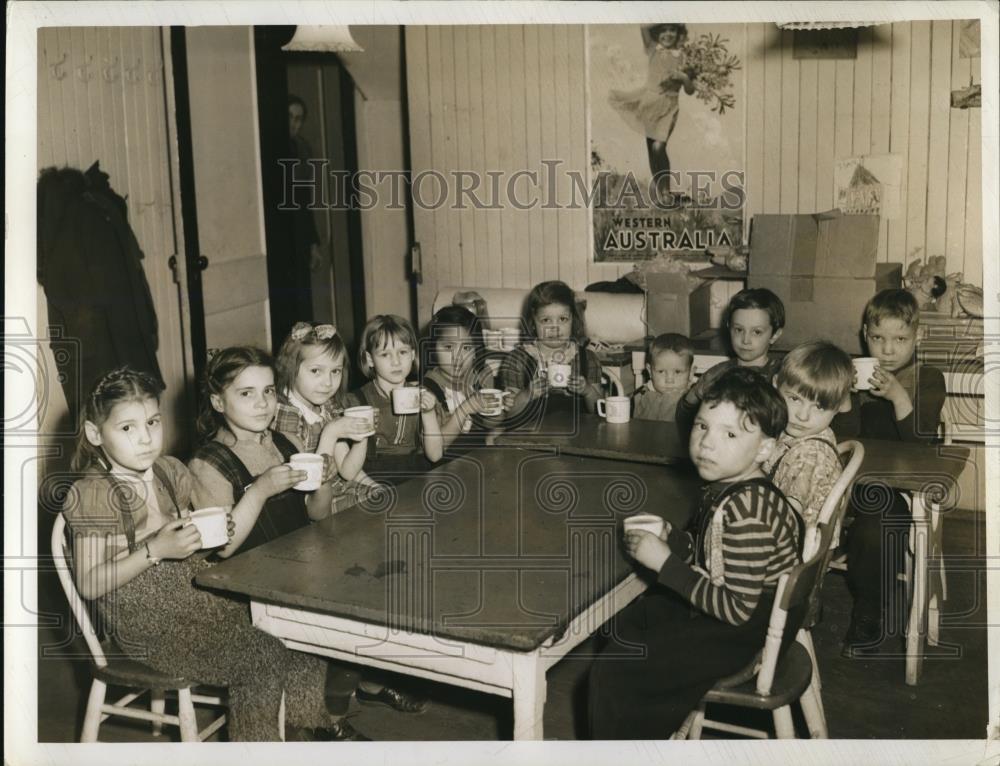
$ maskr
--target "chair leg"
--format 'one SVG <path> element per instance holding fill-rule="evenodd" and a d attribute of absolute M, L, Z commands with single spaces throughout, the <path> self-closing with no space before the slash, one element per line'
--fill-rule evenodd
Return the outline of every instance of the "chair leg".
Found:
<path fill-rule="evenodd" d="M 777 739 L 795 739 L 795 730 L 790 706 L 787 705 L 773 710 L 773 716 Z"/>
<path fill-rule="evenodd" d="M 819 691 L 811 684 L 802 695 L 800 699 L 804 717 L 812 739 L 828 739 L 828 731 Z"/>
<path fill-rule="evenodd" d="M 158 715 L 163 715 L 165 711 L 165 696 L 163 690 L 155 690 L 151 689 L 150 694 L 151 698 L 150 707 L 151 712 Z M 152 723 L 152 730 L 153 736 L 162 736 L 162 720 L 154 720 Z"/>
<path fill-rule="evenodd" d="M 199 742 L 200 740 L 198 728 L 190 688 L 178 689 L 178 714 L 181 737 L 181 742 Z"/>
<path fill-rule="evenodd" d="M 688 736 L 688 739 L 697 740 L 701 738 L 704 720 L 705 718 L 705 705 L 703 702 L 694 713 L 690 723 L 690 728 Z"/>
<path fill-rule="evenodd" d="M 106 685 L 102 680 L 94 679 L 90 690 L 82 729 L 81 742 L 86 743 L 97 742 L 98 732 L 102 716 L 102 707 L 105 701 Z"/>
<path fill-rule="evenodd" d="M 683 740 L 687 739 L 691 730 L 692 724 L 697 714 L 698 710 L 693 710 L 687 717 L 680 727 L 673 734 L 669 739 L 676 740 Z"/>
<path fill-rule="evenodd" d="M 278 716 L 278 723 L 279 737 L 280 741 L 285 741 L 285 693 L 283 690 L 280 702 Z"/>
<path fill-rule="evenodd" d="M 822 692 L 822 685 L 814 645 L 811 638 L 811 633 L 806 629 L 801 629 L 797 636 L 797 640 L 806 650 L 810 658 L 812 665 L 812 676 L 810 684 L 807 689 L 807 693 L 812 692 L 819 709 L 819 714 L 825 719 L 825 713 L 823 708 L 821 692 Z"/>

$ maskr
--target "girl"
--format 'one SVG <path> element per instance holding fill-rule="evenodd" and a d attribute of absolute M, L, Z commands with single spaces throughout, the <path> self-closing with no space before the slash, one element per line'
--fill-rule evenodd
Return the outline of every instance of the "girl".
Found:
<path fill-rule="evenodd" d="M 423 385 L 436 397 L 443 449 L 447 449 L 463 434 L 471 434 L 463 442 L 480 444 L 483 440 L 470 433 L 474 426 L 474 417 L 478 426 L 487 425 L 491 420 L 480 417 L 490 403 L 478 393 L 481 389 L 493 387 L 493 377 L 485 361 L 486 350 L 483 345 L 479 318 L 463 306 L 451 305 L 440 309 L 431 320 L 429 347 L 434 364 L 423 378 Z M 499 426 L 499 419 L 493 422 Z"/>
<path fill-rule="evenodd" d="M 513 419 L 535 420 L 546 410 L 583 406 L 589 412 L 595 412 L 597 400 L 602 396 L 600 364 L 595 354 L 586 347 L 583 317 L 572 289 L 560 281 L 549 281 L 535 285 L 525 301 L 522 322 L 528 334 L 536 340 L 523 343 L 506 357 L 500 369 L 501 387 L 513 395 L 510 413 Z M 549 387 L 547 371 L 550 364 L 569 364 L 572 369 L 565 388 Z"/>
<path fill-rule="evenodd" d="M 359 367 L 369 381 L 349 396 L 350 405 L 367 405 L 375 408 L 377 415 L 376 433 L 369 443 L 367 459 L 378 468 L 412 469 L 425 470 L 427 466 L 424 458 L 436 463 L 444 454 L 439 423 L 435 413 L 436 399 L 426 388 L 421 393 L 419 414 L 394 414 L 391 392 L 406 385 L 407 379 L 416 366 L 417 339 L 410 323 L 401 317 L 393 315 L 377 315 L 366 324 L 359 342 Z"/>
<path fill-rule="evenodd" d="M 223 506 L 242 502 L 262 479 L 272 473 L 291 470 L 285 464 L 298 449 L 284 436 L 268 429 L 276 412 L 277 399 L 271 360 L 263 351 L 250 347 L 233 347 L 218 352 L 208 363 L 205 373 L 205 395 L 198 423 L 199 433 L 204 442 L 196 451 L 189 467 L 194 478 L 194 500 L 201 506 Z M 292 489 L 296 481 L 253 503 L 256 514 L 241 517 L 234 511 L 235 524 L 247 540 L 244 550 L 303 527 L 309 519 L 321 520 L 330 514 L 330 492 L 314 491 L 305 501 L 303 494 Z M 360 675 L 351 669 L 331 663 L 326 682 L 326 689 L 330 712 L 336 716 L 345 716 Z M 380 701 L 383 693 L 396 709 L 417 712 L 427 705 L 422 701 L 414 701 L 391 689 L 369 684 L 369 695 L 357 694 L 364 701 Z M 338 739 L 366 739 L 341 718 L 337 718 Z M 303 472 L 295 472 L 300 480 L 306 477 Z"/>
<path fill-rule="evenodd" d="M 196 573 L 211 565 L 200 550 L 201 540 L 197 527 L 186 522 L 191 507 L 192 479 L 184 465 L 174 458 L 162 457 L 162 426 L 158 400 L 163 385 L 146 374 L 122 367 L 100 378 L 83 407 L 83 424 L 72 466 L 83 474 L 67 497 L 64 511 L 73 539 L 74 572 L 82 597 L 95 600 L 108 630 L 124 652 L 165 674 L 195 679 L 200 683 L 229 687 L 228 732 L 235 741 L 278 741 L 280 697 L 286 692 L 286 719 L 291 726 L 313 729 L 313 739 L 339 738 L 340 730 L 327 712 L 324 703 L 324 661 L 286 649 L 279 640 L 253 628 L 246 604 L 192 586 Z M 233 509 L 228 544 L 218 551 L 223 558 L 236 552 L 261 506 L 260 498 L 280 493 L 305 477 L 305 473 L 282 466 L 261 476 Z"/>
<path fill-rule="evenodd" d="M 367 448 L 368 428 L 358 419 L 341 417 L 345 406 L 347 385 L 346 350 L 342 340 L 332 325 L 326 324 L 316 326 L 301 322 L 296 324 L 282 345 L 275 362 L 278 398 L 273 430 L 282 434 L 301 452 L 315 452 L 332 459 L 341 480 L 323 483 L 314 494 L 315 518 L 321 517 L 324 508 L 329 509 L 335 504 L 346 507 L 355 493 L 352 481 L 365 479 L 362 468 Z"/>
<path fill-rule="evenodd" d="M 683 70 L 683 57 L 681 48 L 687 37 L 687 29 L 685 24 L 658 24 L 641 27 L 643 46 L 648 58 L 648 73 L 646 83 L 640 88 L 630 91 L 611 90 L 609 94 L 609 103 L 630 127 L 645 136 L 649 165 L 658 201 L 666 204 L 670 187 L 670 163 L 667 151 L 667 143 L 675 127 L 679 112 L 679 92 L 682 87 L 689 96 L 694 92 L 694 83 L 690 75 Z"/>

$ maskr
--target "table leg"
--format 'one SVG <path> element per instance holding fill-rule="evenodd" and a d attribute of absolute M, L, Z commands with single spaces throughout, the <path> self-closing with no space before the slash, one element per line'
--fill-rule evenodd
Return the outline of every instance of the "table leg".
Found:
<path fill-rule="evenodd" d="M 912 686 L 918 683 L 922 669 L 928 600 L 927 595 L 929 526 L 927 512 L 922 493 L 913 492 L 911 510 L 913 519 L 912 530 L 914 558 L 913 563 L 913 593 L 908 622 L 906 649 L 906 683 Z"/>
<path fill-rule="evenodd" d="M 545 670 L 536 652 L 524 654 L 513 654 L 513 672 L 514 740 L 542 740 L 544 707 L 546 699 L 546 685 Z"/>

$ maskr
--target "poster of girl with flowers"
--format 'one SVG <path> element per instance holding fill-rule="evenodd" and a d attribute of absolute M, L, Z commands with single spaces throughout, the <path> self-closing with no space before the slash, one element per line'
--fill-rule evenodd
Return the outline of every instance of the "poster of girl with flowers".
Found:
<path fill-rule="evenodd" d="M 743 236 L 744 166 L 743 128 L 745 107 L 743 93 L 744 30 L 742 25 L 709 24 L 689 25 L 668 22 L 642 25 L 601 25 L 588 27 L 591 164 L 595 261 L 638 261 L 669 252 L 702 252 L 709 247 L 739 246 Z"/>

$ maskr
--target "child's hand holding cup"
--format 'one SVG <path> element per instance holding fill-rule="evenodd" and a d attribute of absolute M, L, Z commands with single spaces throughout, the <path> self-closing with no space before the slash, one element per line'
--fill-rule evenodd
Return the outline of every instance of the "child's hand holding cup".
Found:
<path fill-rule="evenodd" d="M 188 522 L 197 528 L 200 535 L 202 549 L 214 548 L 226 545 L 229 541 L 229 528 L 230 516 L 226 507 L 219 506 L 200 509 L 192 512 L 188 518 Z"/>
<path fill-rule="evenodd" d="M 650 514 L 638 514 L 624 519 L 624 545 L 626 550 L 635 560 L 654 571 L 659 571 L 669 555 L 669 549 L 665 542 L 670 526 L 660 517 Z"/>
<path fill-rule="evenodd" d="M 351 421 L 353 426 L 346 437 L 356 441 L 370 436 L 375 433 L 376 421 L 376 412 L 375 408 L 371 406 L 364 405 L 346 408 L 343 416 Z"/>
<path fill-rule="evenodd" d="M 393 390 L 391 395 L 393 412 L 398 415 L 411 414 L 418 414 L 422 408 L 422 389 L 416 386 L 405 385 Z"/>
<path fill-rule="evenodd" d="M 877 358 L 871 357 L 859 357 L 852 360 L 855 372 L 854 390 L 870 390 L 872 387 L 872 379 L 876 370 L 879 366 L 879 362 Z"/>
<path fill-rule="evenodd" d="M 479 414 L 489 417 L 497 417 L 503 414 L 505 392 L 499 389 L 491 388 L 486 388 L 479 391 L 475 396 L 477 403 Z"/>
<path fill-rule="evenodd" d="M 294 472 L 305 473 L 305 477 L 293 485 L 294 489 L 301 491 L 315 491 L 320 487 L 323 477 L 324 460 L 323 455 L 312 453 L 297 453 L 291 456 L 289 464 Z"/>

